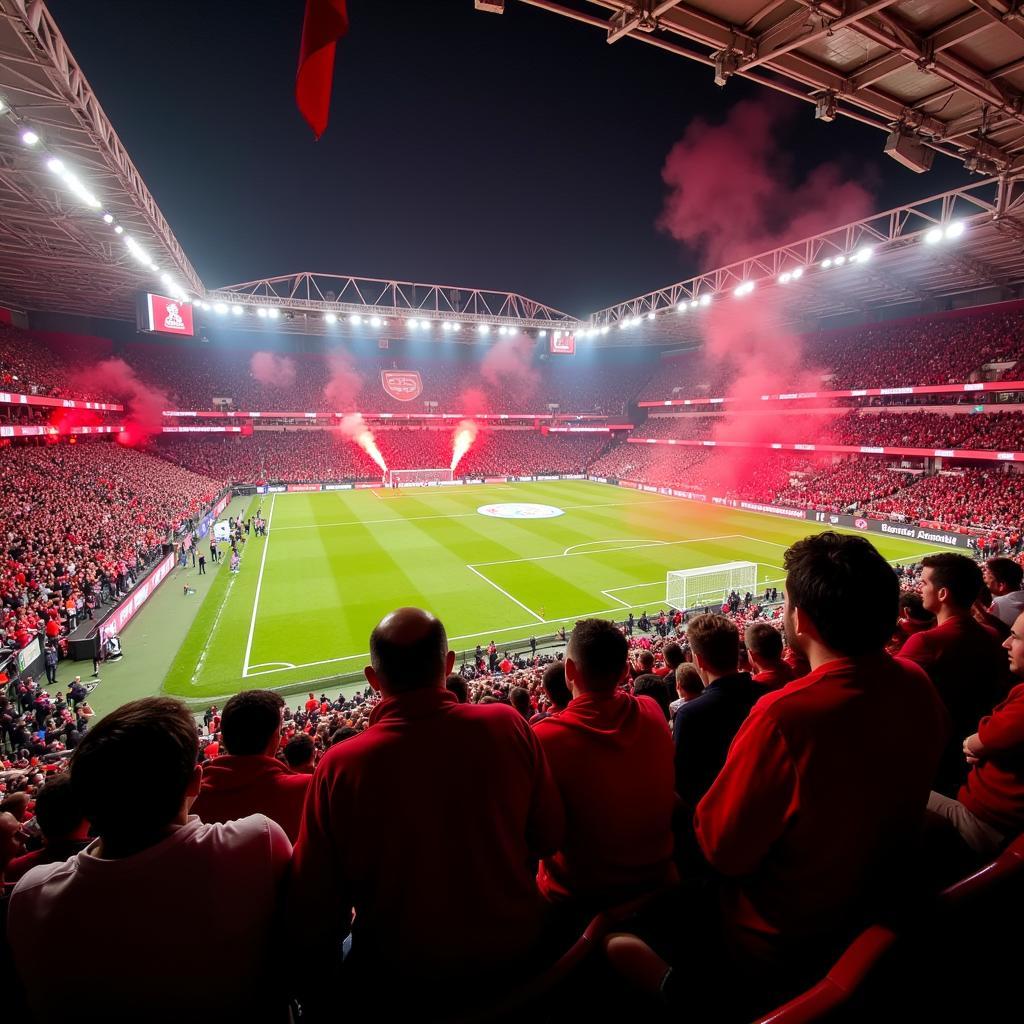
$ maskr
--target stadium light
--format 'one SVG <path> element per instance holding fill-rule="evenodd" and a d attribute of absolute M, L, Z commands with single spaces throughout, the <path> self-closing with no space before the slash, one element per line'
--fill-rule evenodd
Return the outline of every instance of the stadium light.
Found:
<path fill-rule="evenodd" d="M 267 310 L 262 307 L 257 307 L 257 316 L 262 319 L 267 319 Z"/>
<path fill-rule="evenodd" d="M 337 315 L 331 312 L 325 313 L 324 320 L 329 324 L 335 324 L 337 321 Z"/>
<path fill-rule="evenodd" d="M 650 311 L 647 315 L 647 319 L 650 320 L 654 320 L 656 315 L 654 311 Z"/>
<path fill-rule="evenodd" d="M 642 322 L 642 318 L 639 316 L 635 316 L 631 321 L 631 326 L 635 327 L 640 325 Z"/>
<path fill-rule="evenodd" d="M 734 295 L 738 297 L 743 297 L 751 293 L 755 287 L 755 282 L 751 280 L 742 283 L 734 289 Z"/>
<path fill-rule="evenodd" d="M 699 306 L 699 302 L 697 298 L 693 298 L 689 304 L 690 308 L 696 308 Z"/>
<path fill-rule="evenodd" d="M 211 307 L 209 303 L 204 300 L 200 302 L 201 309 L 204 311 L 209 311 Z"/>
<path fill-rule="evenodd" d="M 425 319 L 420 321 L 420 328 L 425 331 L 430 331 L 432 327 L 431 321 Z"/>
<path fill-rule="evenodd" d="M 276 307 L 272 307 L 267 310 L 267 314 L 270 319 L 279 319 L 280 311 Z"/>
<path fill-rule="evenodd" d="M 959 221 L 950 224 L 945 230 L 944 234 L 946 239 L 954 239 L 960 237 L 964 232 L 965 228 L 963 223 Z"/>
<path fill-rule="evenodd" d="M 236 316 L 240 316 L 243 312 L 243 308 L 239 305 L 233 305 L 231 308 L 231 313 Z"/>
<path fill-rule="evenodd" d="M 97 209 L 101 207 L 99 200 L 88 190 L 77 176 L 66 167 L 62 161 L 56 158 L 50 158 L 47 162 L 47 168 L 61 179 L 66 187 L 79 199 L 86 205 L 92 208 Z"/>
<path fill-rule="evenodd" d="M 792 271 L 791 276 L 793 280 L 799 280 L 802 276 L 804 271 L 804 267 L 797 267 Z"/>
<path fill-rule="evenodd" d="M 700 297 L 699 302 L 700 307 L 706 307 L 710 305 L 712 301 L 712 296 L 709 292 Z"/>
<path fill-rule="evenodd" d="M 349 316 L 349 322 L 354 325 L 362 325 L 362 319 L 360 315 L 354 313 Z"/>
<path fill-rule="evenodd" d="M 116 225 L 114 229 L 115 233 L 119 235 L 123 233 L 124 229 L 121 225 Z"/>
<path fill-rule="evenodd" d="M 820 264 L 823 269 L 827 269 L 831 268 L 833 264 L 833 260 L 830 258 L 826 258 Z"/>
<path fill-rule="evenodd" d="M 508 331 L 506 326 L 503 325 L 498 328 L 499 335 L 507 335 Z M 556 332 L 556 338 L 560 336 Z"/>
<path fill-rule="evenodd" d="M 462 327 L 461 323 L 455 322 L 452 327 L 453 331 L 457 332 L 461 331 Z"/>
<path fill-rule="evenodd" d="M 381 318 L 378 316 L 373 316 L 370 320 L 370 326 L 374 328 L 379 328 L 381 325 Z"/>
<path fill-rule="evenodd" d="M 6 109 L 6 105 L 4 101 L 0 98 L 0 113 L 1 113 Z"/>
<path fill-rule="evenodd" d="M 789 283 L 792 278 L 791 272 L 783 272 L 779 277 L 779 282 L 784 285 Z"/>
<path fill-rule="evenodd" d="M 676 308 L 678 312 L 685 312 L 688 307 L 687 301 L 683 301 L 678 304 Z"/>
<path fill-rule="evenodd" d="M 407 327 L 412 330 L 418 329 L 419 324 L 418 320 L 414 318 L 410 318 L 407 322 Z"/>
<path fill-rule="evenodd" d="M 218 314 L 223 315 L 228 312 L 228 307 L 225 303 L 219 302 L 214 305 L 214 311 Z"/>
<path fill-rule="evenodd" d="M 619 330 L 625 330 L 629 325 L 629 321 L 625 319 L 619 322 Z"/>
<path fill-rule="evenodd" d="M 135 240 L 130 236 L 125 236 L 124 241 L 127 248 L 136 260 L 148 267 L 153 267 L 152 261 L 149 256 Z"/>
<path fill-rule="evenodd" d="M 844 265 L 846 261 L 846 257 L 843 255 L 838 255 L 833 261 L 835 266 L 840 266 Z"/>
<path fill-rule="evenodd" d="M 110 213 L 104 213 L 103 218 L 104 222 L 108 224 L 112 224 L 114 219 Z"/>
<path fill-rule="evenodd" d="M 538 336 L 540 338 L 545 338 L 547 335 L 547 331 L 543 329 L 539 331 Z"/>
<path fill-rule="evenodd" d="M 453 326 L 447 321 L 442 322 L 442 330 L 446 332 L 450 332 Z"/>
<path fill-rule="evenodd" d="M 867 246 L 860 249 L 851 259 L 856 262 L 861 263 L 866 263 L 873 257 L 873 248 Z"/>
<path fill-rule="evenodd" d="M 38 134 L 31 130 L 25 130 L 21 136 L 21 141 L 26 145 L 30 147 L 35 146 L 40 140 Z"/>
<path fill-rule="evenodd" d="M 485 324 L 480 324 L 477 328 L 478 332 L 485 335 L 490 332 L 490 326 Z"/>
<path fill-rule="evenodd" d="M 608 334 L 610 330 L 610 326 L 606 324 L 601 328 L 600 333 L 604 335 Z"/>

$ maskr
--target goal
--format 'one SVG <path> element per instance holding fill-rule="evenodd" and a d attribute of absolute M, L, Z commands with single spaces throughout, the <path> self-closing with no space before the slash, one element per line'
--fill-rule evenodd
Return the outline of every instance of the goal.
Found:
<path fill-rule="evenodd" d="M 422 469 L 388 470 L 384 481 L 389 486 L 395 485 L 402 486 L 427 486 L 452 481 L 454 477 L 453 471 L 449 468 L 426 468 Z"/>
<path fill-rule="evenodd" d="M 742 598 L 746 592 L 756 593 L 757 581 L 757 563 L 738 561 L 696 568 L 668 571 L 666 583 L 666 601 L 672 607 L 681 611 L 688 611 L 707 606 L 720 607 L 730 592 L 736 591 Z"/>

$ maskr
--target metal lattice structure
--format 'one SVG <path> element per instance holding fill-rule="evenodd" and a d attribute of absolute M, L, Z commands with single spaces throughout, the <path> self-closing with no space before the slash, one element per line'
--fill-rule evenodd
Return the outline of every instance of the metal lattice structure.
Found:
<path fill-rule="evenodd" d="M 577 319 L 559 310 L 514 293 L 462 287 L 308 272 L 256 280 L 228 286 L 209 292 L 206 297 L 208 303 L 241 304 L 249 315 L 238 321 L 233 318 L 212 321 L 228 326 L 251 327 L 251 316 L 263 305 L 284 310 L 284 316 L 274 323 L 275 329 L 293 333 L 316 334 L 329 329 L 323 317 L 331 312 L 342 321 L 353 314 L 392 320 L 454 321 L 469 325 L 513 326 L 522 329 L 556 329 L 572 331 L 581 325 Z M 202 315 L 210 320 L 210 312 L 204 311 Z"/>
<path fill-rule="evenodd" d="M 604 31 L 608 44 L 634 39 L 712 68 L 717 84 L 724 85 L 736 75 L 809 103 L 821 121 L 843 115 L 891 134 L 895 130 L 914 143 L 963 159 L 969 168 L 989 173 L 1022 170 L 1024 158 L 1024 14 L 1017 0 L 705 0 L 698 3 L 666 0 L 520 0 L 524 3 Z M 477 0 L 478 8 L 502 11 L 505 0 Z"/>
<path fill-rule="evenodd" d="M 700 298 L 710 296 L 710 302 L 751 302 L 756 313 L 757 293 L 767 287 L 786 289 L 785 301 L 773 305 L 774 313 L 784 323 L 804 328 L 831 317 L 847 314 L 867 316 L 879 309 L 910 304 L 935 307 L 960 295 L 983 293 L 987 301 L 1012 297 L 1024 279 L 1024 183 L 1020 180 L 988 179 L 868 217 L 690 278 L 603 309 L 591 317 L 587 330 L 614 329 L 597 340 L 620 343 L 627 338 L 639 344 L 697 343 L 702 339 Z M 944 230 L 955 223 L 964 231 L 955 241 L 927 244 L 929 232 Z M 754 282 L 753 294 L 738 299 L 734 290 L 746 282 Z M 850 258 L 870 248 L 870 259 L 862 263 Z M 779 280 L 799 267 L 803 271 L 799 279 Z M 821 264 L 842 257 L 843 265 L 824 268 Z M 630 326 L 625 338 L 618 330 Z"/>
<path fill-rule="evenodd" d="M 136 291 L 154 287 L 153 275 L 135 261 L 109 225 L 75 199 L 46 168 L 47 154 L 67 163 L 132 237 L 136 237 L 158 263 L 189 290 L 202 293 L 203 286 L 100 105 L 45 5 L 37 0 L 0 0 L 0 95 L 6 108 L 0 115 L 0 297 L 15 307 L 132 318 Z M 42 142 L 27 148 L 19 138 L 25 129 L 36 131 Z"/>

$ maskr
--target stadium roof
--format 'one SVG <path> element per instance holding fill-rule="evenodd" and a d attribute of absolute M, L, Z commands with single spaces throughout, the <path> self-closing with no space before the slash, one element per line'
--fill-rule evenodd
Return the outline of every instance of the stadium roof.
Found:
<path fill-rule="evenodd" d="M 1024 12 L 1011 0 L 662 0 L 520 0 L 527 4 L 601 29 L 611 45 L 633 39 L 709 66 L 720 86 L 736 75 L 807 102 L 822 121 L 847 116 L 886 132 L 899 160 L 913 166 L 929 160 L 923 146 L 963 159 L 969 168 L 989 174 L 1024 168 Z M 478 8 L 501 12 L 505 0 L 475 0 Z"/>
<path fill-rule="evenodd" d="M 118 318 L 132 318 L 137 291 L 162 287 L 158 274 L 166 274 L 182 288 L 201 293 L 203 286 L 97 100 L 44 4 L 35 0 L 4 0 L 0 8 L 0 298 L 16 308 L 49 310 Z M 145 267 L 125 244 L 125 237 L 132 239 L 158 270 Z M 35 142 L 25 143 L 26 131 L 37 137 Z"/>

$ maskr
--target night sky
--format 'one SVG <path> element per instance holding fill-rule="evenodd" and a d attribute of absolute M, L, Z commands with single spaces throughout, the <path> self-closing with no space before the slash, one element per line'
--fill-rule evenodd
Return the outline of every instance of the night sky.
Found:
<path fill-rule="evenodd" d="M 351 34 L 339 45 L 330 127 L 317 144 L 294 107 L 293 87 L 304 0 L 253 3 L 236 0 L 48 0 L 48 5 L 131 156 L 207 287 L 306 270 L 518 291 L 579 316 L 707 268 L 654 226 L 665 194 L 660 172 L 667 153 L 695 115 L 720 120 L 735 102 L 766 91 L 735 78 L 722 90 L 713 84 L 711 69 L 628 39 L 609 47 L 598 30 L 510 1 L 503 17 L 474 11 L 473 0 L 349 0 Z M 813 107 L 783 98 L 798 110 L 791 146 L 797 174 L 828 156 L 871 185 L 879 209 L 944 190 L 969 180 L 957 163 L 937 156 L 931 173 L 916 176 L 882 155 L 883 134 L 843 118 L 830 125 L 813 121 Z"/>

